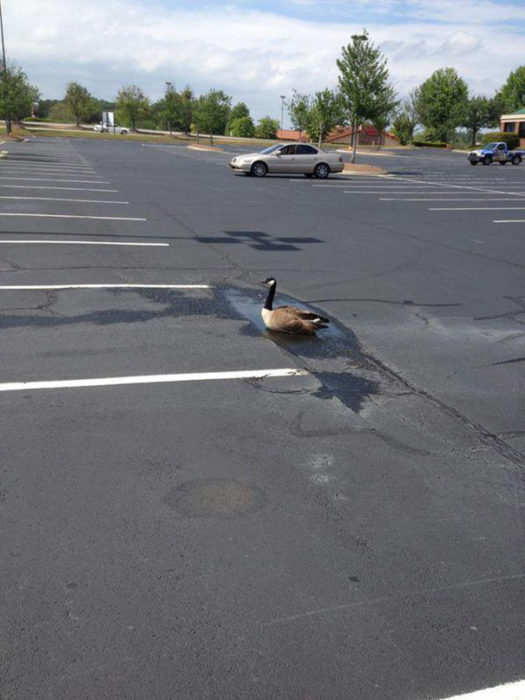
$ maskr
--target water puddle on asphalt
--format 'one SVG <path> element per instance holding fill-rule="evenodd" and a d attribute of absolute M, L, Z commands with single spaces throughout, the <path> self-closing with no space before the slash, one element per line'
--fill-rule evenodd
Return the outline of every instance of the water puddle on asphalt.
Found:
<path fill-rule="evenodd" d="M 313 395 L 322 399 L 337 398 L 352 411 L 359 412 L 368 396 L 379 394 L 380 384 L 377 370 L 366 357 L 355 334 L 332 318 L 329 328 L 321 331 L 315 336 L 297 336 L 266 330 L 261 315 L 261 311 L 267 291 L 260 292 L 230 287 L 218 290 L 218 294 L 230 305 L 237 315 L 246 319 L 249 323 L 239 331 L 245 335 L 260 336 L 274 343 L 285 353 L 293 356 L 306 369 L 320 381 L 322 387 Z M 279 293 L 279 304 L 298 306 L 326 316 L 325 311 L 304 304 L 284 294 Z"/>

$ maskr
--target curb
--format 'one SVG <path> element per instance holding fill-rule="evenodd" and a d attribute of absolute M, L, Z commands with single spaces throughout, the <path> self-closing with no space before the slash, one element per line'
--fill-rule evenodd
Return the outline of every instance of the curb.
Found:
<path fill-rule="evenodd" d="M 368 175 L 372 176 L 377 175 L 383 175 L 387 174 L 387 170 L 379 167 L 363 164 L 345 164 L 343 171 L 344 174 L 353 174 Z"/>
<path fill-rule="evenodd" d="M 216 152 L 224 152 L 224 149 L 220 148 L 221 147 L 216 147 L 200 145 L 188 145 L 187 148 L 193 150 L 203 151 Z"/>

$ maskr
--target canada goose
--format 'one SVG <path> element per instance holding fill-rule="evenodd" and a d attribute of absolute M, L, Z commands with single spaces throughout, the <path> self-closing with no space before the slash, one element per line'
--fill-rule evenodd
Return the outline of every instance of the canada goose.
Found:
<path fill-rule="evenodd" d="M 262 283 L 270 288 L 261 314 L 264 322 L 267 328 L 274 331 L 278 331 L 290 334 L 315 335 L 317 329 L 326 328 L 330 320 L 316 314 L 294 307 L 288 306 L 284 306 L 273 309 L 272 306 L 276 288 L 276 280 L 270 276 Z"/>

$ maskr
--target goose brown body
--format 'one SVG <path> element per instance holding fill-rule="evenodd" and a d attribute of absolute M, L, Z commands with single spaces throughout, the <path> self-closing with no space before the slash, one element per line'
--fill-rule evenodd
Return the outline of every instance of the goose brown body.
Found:
<path fill-rule="evenodd" d="M 273 300 L 276 288 L 276 280 L 273 278 L 267 278 L 263 284 L 269 286 L 269 292 L 264 306 L 261 312 L 263 320 L 267 328 L 271 330 L 290 334 L 311 335 L 315 335 L 317 330 L 326 328 L 330 320 L 318 315 L 296 307 L 288 306 L 283 306 L 273 309 Z"/>

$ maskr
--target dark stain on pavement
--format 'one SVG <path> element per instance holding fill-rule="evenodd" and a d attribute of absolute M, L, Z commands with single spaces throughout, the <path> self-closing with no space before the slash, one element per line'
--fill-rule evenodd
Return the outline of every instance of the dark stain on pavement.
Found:
<path fill-rule="evenodd" d="M 199 517 L 225 519 L 230 519 L 242 516 L 261 509 L 267 504 L 267 499 L 264 493 L 256 487 L 236 480 L 217 478 L 203 478 L 185 482 L 173 488 L 165 498 L 165 502 L 170 508 L 187 517 Z"/>
<path fill-rule="evenodd" d="M 322 240 L 314 237 L 295 236 L 275 237 L 265 232 L 257 231 L 231 230 L 233 231 L 223 231 L 224 235 L 216 236 L 196 237 L 196 240 L 202 243 L 213 244 L 241 244 L 248 245 L 252 248 L 259 251 L 269 252 L 301 251 L 301 245 L 316 243 L 322 243 Z"/>

